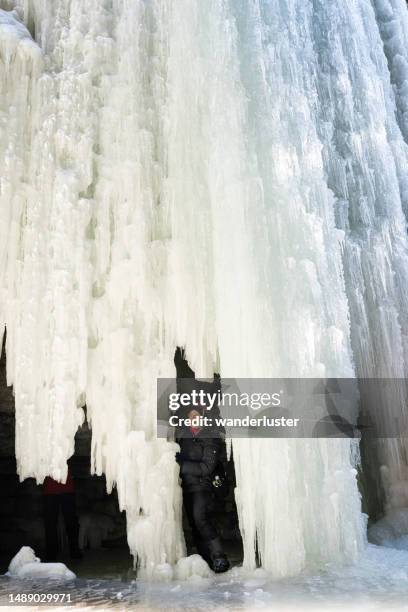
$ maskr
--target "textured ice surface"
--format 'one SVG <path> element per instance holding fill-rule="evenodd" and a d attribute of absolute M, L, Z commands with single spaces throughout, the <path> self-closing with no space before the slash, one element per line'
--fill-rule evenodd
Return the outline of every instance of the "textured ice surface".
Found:
<path fill-rule="evenodd" d="M 17 554 L 13 558 L 10 563 L 8 568 L 9 574 L 13 576 L 17 576 L 21 568 L 28 563 L 39 563 L 40 559 L 35 556 L 33 549 L 27 546 L 23 546 Z"/>
<path fill-rule="evenodd" d="M 186 581 L 178 579 L 168 582 L 147 582 L 140 580 L 129 582 L 117 580 L 77 579 L 64 584 L 64 592 L 69 594 L 77 609 L 91 605 L 97 605 L 103 609 L 112 608 L 117 609 L 118 599 L 122 606 L 131 605 L 146 610 L 257 610 L 335 610 L 344 609 L 352 611 L 379 610 L 405 610 L 408 593 L 408 552 L 382 548 L 370 545 L 357 564 L 346 567 L 328 565 L 318 573 L 302 573 L 297 577 L 275 580 L 263 569 L 247 570 L 236 568 L 222 575 Z M 8 603 L 10 593 L 60 592 L 52 583 L 45 584 L 0 577 L 0 603 Z"/>
<path fill-rule="evenodd" d="M 39 579 L 43 581 L 52 580 L 62 582 L 75 579 L 75 574 L 71 571 L 62 563 L 41 563 L 40 559 L 36 557 L 34 551 L 30 547 L 24 546 L 20 550 L 13 558 L 10 563 L 8 570 L 8 574 L 13 578 L 35 580 Z"/>
<path fill-rule="evenodd" d="M 384 2 L 317 0 L 235 0 L 168 0 L 103 2 L 15 0 L 24 22 L 35 35 L 35 44 L 14 13 L 2 12 L 0 47 L 0 232 L 0 317 L 7 330 L 7 376 L 16 396 L 16 453 L 20 477 L 64 479 L 76 429 L 83 420 L 84 402 L 92 429 L 92 470 L 106 474 L 108 487 L 117 486 L 120 505 L 127 513 L 129 546 L 149 575 L 170 576 L 169 567 L 184 555 L 180 516 L 181 502 L 174 444 L 155 439 L 155 377 L 174 375 L 174 346 L 185 346 L 190 363 L 200 377 L 216 371 L 227 377 L 405 375 L 408 346 L 408 269 L 406 219 L 408 153 L 404 137 L 404 63 L 395 56 L 403 46 L 407 10 L 403 0 Z M 255 567 L 255 539 L 263 566 L 279 578 L 327 563 L 356 560 L 364 545 L 364 527 L 353 459 L 357 453 L 347 440 L 236 440 L 233 444 L 237 481 L 236 495 L 247 570 Z M 404 481 L 400 445 L 386 444 L 382 456 L 390 475 L 390 500 L 393 483 Z M 396 46 L 382 44 L 394 27 Z"/>
<path fill-rule="evenodd" d="M 181 581 L 188 581 L 195 582 L 214 575 L 213 574 L 208 565 L 199 554 L 195 554 L 187 557 L 181 557 L 173 567 L 168 563 L 156 565 L 153 571 L 152 578 L 157 582 L 170 582 L 174 580 Z M 140 578 L 142 579 L 149 576 L 149 572 L 142 568 L 139 574 Z"/>
<path fill-rule="evenodd" d="M 406 508 L 397 508 L 388 511 L 388 513 L 369 528 L 368 533 L 368 537 L 369 541 L 375 544 L 402 550 L 408 550 L 408 513 Z"/>
<path fill-rule="evenodd" d="M 391 81 L 395 92 L 395 98 L 397 110 L 397 115 L 400 127 L 406 141 L 408 141 L 408 107 L 407 103 L 408 97 L 408 13 L 402 10 L 403 0 L 374 0 L 373 4 L 376 12 L 377 20 L 384 45 L 384 50 L 387 58 Z"/>

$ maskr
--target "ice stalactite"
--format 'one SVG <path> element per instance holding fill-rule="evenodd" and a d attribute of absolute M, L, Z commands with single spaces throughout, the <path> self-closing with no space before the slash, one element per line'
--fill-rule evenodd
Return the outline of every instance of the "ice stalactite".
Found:
<path fill-rule="evenodd" d="M 174 561 L 183 554 L 177 466 L 174 461 L 175 447 L 154 438 L 155 379 L 164 361 L 167 376 L 171 371 L 174 343 L 163 358 L 162 307 L 159 293 L 160 267 L 165 250 L 153 234 L 161 228 L 152 221 L 160 176 L 156 176 L 154 139 L 149 121 L 150 105 L 154 92 L 145 92 L 148 64 L 137 71 L 137 62 L 145 59 L 150 39 L 137 36 L 144 4 L 118 3 L 116 15 L 110 14 L 101 4 L 66 3 L 33 6 L 30 15 L 44 58 L 45 70 L 34 77 L 33 104 L 20 110 L 24 120 L 29 112 L 30 123 L 25 142 L 32 155 L 22 180 L 28 187 L 16 237 L 17 261 L 12 260 L 13 250 L 9 250 L 10 271 L 7 285 L 8 379 L 14 386 L 16 398 L 16 451 L 20 476 L 66 478 L 66 459 L 73 453 L 73 436 L 83 418 L 82 404 L 87 401 L 87 416 L 93 430 L 92 455 L 93 470 L 106 474 L 109 489 L 117 483 L 120 506 L 127 511 L 129 544 L 142 565 Z"/>
<path fill-rule="evenodd" d="M 13 12 L 1 11 L 0 49 L 1 125 L 1 232 L 1 324 L 7 326 L 7 368 L 16 395 L 17 459 L 20 476 L 64 478 L 85 403 L 92 430 L 92 469 L 106 475 L 108 488 L 117 485 L 120 504 L 127 514 L 129 546 L 149 572 L 159 563 L 174 563 L 184 552 L 180 522 L 181 501 L 174 445 L 155 437 L 155 377 L 174 375 L 173 350 L 182 345 L 197 376 L 252 377 L 347 377 L 374 371 L 393 376 L 403 375 L 406 357 L 406 228 L 402 211 L 408 194 L 404 172 L 407 151 L 403 138 L 403 86 L 398 83 L 395 96 L 384 50 L 382 17 L 366 2 L 247 0 L 158 0 L 146 1 L 19 0 L 15 3 L 35 42 Z M 364 544 L 364 523 L 356 481 L 353 444 L 344 440 L 234 440 L 237 499 L 247 567 L 255 566 L 255 543 L 263 565 L 277 576 L 290 575 L 319 562 L 354 560 Z M 400 114 L 399 125 L 393 115 L 396 97 Z M 395 0 L 394 11 L 404 10 Z"/>
<path fill-rule="evenodd" d="M 73 453 L 73 436 L 83 419 L 82 409 L 76 407 L 86 379 L 86 329 L 85 325 L 86 285 L 89 267 L 86 255 L 87 242 L 82 240 L 89 219 L 90 206 L 79 197 L 84 172 L 79 171 L 80 161 L 71 163 L 74 147 L 74 138 L 67 133 L 72 126 L 75 137 L 75 157 L 81 152 L 79 121 L 68 101 L 66 81 L 52 77 L 43 68 L 48 60 L 27 34 L 28 48 L 33 49 L 31 61 L 36 61 L 36 69 L 25 75 L 26 89 L 17 68 L 24 47 L 20 43 L 13 57 L 12 77 L 6 86 L 16 99 L 16 105 L 7 107 L 8 114 L 14 108 L 21 110 L 15 122 L 7 121 L 4 136 L 6 144 L 3 150 L 4 167 L 11 169 L 2 176 L 2 192 L 12 189 L 12 198 L 7 198 L 13 215 L 10 230 L 5 222 L 2 226 L 9 232 L 4 301 L 6 313 L 8 359 L 7 370 L 8 382 L 13 384 L 16 398 L 16 451 L 19 473 L 22 478 L 34 475 L 42 480 L 51 470 L 57 478 L 66 477 L 66 458 Z M 71 98 L 73 104 L 80 105 L 80 100 Z M 14 28 L 19 32 L 21 25 L 15 24 Z"/>
<path fill-rule="evenodd" d="M 35 44 L 26 28 L 19 20 L 16 11 L 0 11 L 0 34 L 1 56 L 0 70 L 1 104 L 0 110 L 1 128 L 1 156 L 2 178 L 1 189 L 0 260 L 2 283 L 2 299 L 0 305 L 0 314 L 3 326 L 10 313 L 7 309 L 7 287 L 13 284 L 14 260 L 19 254 L 15 249 L 21 227 L 21 217 L 24 196 L 22 184 L 26 173 L 26 167 L 24 163 L 25 149 L 30 132 L 30 119 L 26 112 L 27 104 L 32 104 L 34 99 L 35 79 L 40 75 L 42 68 L 42 56 L 40 48 Z M 3 339 L 4 326 L 0 335 Z"/>

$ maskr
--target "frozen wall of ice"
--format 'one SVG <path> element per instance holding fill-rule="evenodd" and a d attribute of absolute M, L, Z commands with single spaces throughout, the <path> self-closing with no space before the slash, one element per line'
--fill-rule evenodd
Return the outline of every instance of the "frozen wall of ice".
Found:
<path fill-rule="evenodd" d="M 319 47 L 320 88 L 321 86 L 319 133 L 324 146 L 324 159 L 329 185 L 336 197 L 336 223 L 345 233 L 343 265 L 350 312 L 351 338 L 357 374 L 361 377 L 401 379 L 407 376 L 408 353 L 408 260 L 406 215 L 408 208 L 406 103 L 407 99 L 407 55 L 408 11 L 404 0 L 376 0 L 371 3 L 356 3 L 351 10 L 346 4 L 336 7 L 331 3 L 320 2 L 314 23 L 315 40 Z M 406 507 L 408 488 L 405 439 L 379 441 L 378 445 L 382 482 L 387 500 L 387 508 Z M 380 430 L 384 431 L 383 421 L 406 414 L 407 401 L 406 386 L 394 384 L 388 391 L 384 387 L 384 405 L 390 409 L 374 416 Z M 401 496 L 401 488 L 406 490 L 405 496 Z"/>
<path fill-rule="evenodd" d="M 367 373 L 397 376 L 406 371 L 406 321 L 407 253 L 404 118 L 404 84 L 388 67 L 395 49 L 383 44 L 385 2 L 314 0 L 208 0 L 113 0 L 16 0 L 18 12 L 0 11 L 0 232 L 0 324 L 7 327 L 7 376 L 16 396 L 16 452 L 20 476 L 63 478 L 85 402 L 92 429 L 92 465 L 96 473 L 105 472 L 109 489 L 116 484 L 121 508 L 127 511 L 129 547 L 147 569 L 177 560 L 184 552 L 180 518 L 181 501 L 174 445 L 155 438 L 155 377 L 172 376 L 174 347 L 183 345 L 197 376 L 211 376 L 214 370 L 225 376 L 350 376 Z M 241 440 L 233 442 L 237 481 L 237 499 L 247 567 L 255 566 L 255 539 L 263 565 L 277 576 L 290 575 L 318 562 L 354 560 L 364 543 L 364 527 L 350 442 L 342 440 Z M 405 3 L 390 0 L 390 9 L 406 23 Z"/>

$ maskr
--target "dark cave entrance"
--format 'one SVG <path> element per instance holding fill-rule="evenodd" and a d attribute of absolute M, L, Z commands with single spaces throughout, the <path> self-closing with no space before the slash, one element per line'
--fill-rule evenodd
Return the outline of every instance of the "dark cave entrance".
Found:
<path fill-rule="evenodd" d="M 74 482 L 76 510 L 79 522 L 79 545 L 83 550 L 83 560 L 70 560 L 67 534 L 61 511 L 58 522 L 58 549 L 57 560 L 63 562 L 80 577 L 94 577 L 119 578 L 134 577 L 133 562 L 126 540 L 126 515 L 119 510 L 116 488 L 110 495 L 106 491 L 106 481 L 104 476 L 91 476 L 90 471 L 91 432 L 86 424 L 77 432 L 75 439 L 75 452 L 68 462 Z M 15 429 L 15 410 L 12 389 L 6 385 L 6 362 L 4 341 L 0 362 L 0 573 L 6 572 L 11 559 L 23 546 L 30 546 L 41 560 L 45 560 L 45 539 L 43 487 L 30 477 L 21 482 L 17 474 L 14 443 Z M 229 484 L 227 496 L 214 499 L 213 519 L 226 551 L 233 565 L 241 564 L 243 556 L 242 544 L 234 495 L 235 483 L 234 463 L 232 455 L 226 466 L 226 473 Z M 187 519 L 183 508 L 183 527 L 188 555 L 196 552 Z M 190 368 L 186 373 L 190 375 Z"/>
<path fill-rule="evenodd" d="M 126 515 L 119 510 L 116 489 L 107 495 L 105 476 L 94 476 L 90 475 L 90 455 L 91 433 L 86 424 L 77 433 L 75 440 L 75 452 L 68 462 L 74 482 L 76 511 L 79 522 L 79 545 L 83 550 L 83 560 L 74 560 L 70 558 L 67 534 L 61 510 L 58 521 L 58 547 L 57 560 L 63 562 L 78 575 L 82 577 L 122 577 L 133 573 L 133 560 L 128 547 L 126 537 Z M 6 369 L 4 344 L 0 364 L 0 573 L 6 572 L 11 559 L 23 546 L 30 546 L 41 560 L 45 560 L 45 539 L 43 487 L 36 484 L 35 478 L 27 478 L 21 483 L 17 474 L 14 444 L 15 420 L 14 399 L 11 388 L 6 386 Z"/>
<path fill-rule="evenodd" d="M 86 424 L 77 432 L 75 440 L 75 453 L 68 462 L 75 484 L 76 507 L 80 524 L 79 543 L 84 552 L 83 560 L 73 562 L 69 557 L 68 543 L 63 520 L 59 517 L 59 550 L 58 559 L 64 562 L 80 576 L 117 577 L 133 576 L 133 559 L 127 546 L 125 513 L 119 510 L 116 488 L 111 494 L 107 494 L 105 477 L 90 475 L 90 458 L 91 432 Z M 16 470 L 14 443 L 15 420 L 14 399 L 11 388 L 6 386 L 6 362 L 4 344 L 0 361 L 0 573 L 5 572 L 12 557 L 24 546 L 30 546 L 41 559 L 45 559 L 44 507 L 42 489 L 31 477 L 20 483 Z M 239 526 L 234 493 L 235 483 L 233 452 L 225 468 L 229 485 L 225 498 L 215 497 L 213 520 L 232 565 L 240 564 L 243 558 L 242 541 Z M 384 501 L 379 479 L 376 451 L 363 435 L 360 445 L 362 464 L 359 470 L 359 482 L 363 503 L 363 511 L 368 514 L 370 523 L 383 515 Z M 188 555 L 196 553 L 190 526 L 183 508 L 183 527 Z M 194 374 L 184 357 L 178 368 L 178 377 L 194 378 Z"/>

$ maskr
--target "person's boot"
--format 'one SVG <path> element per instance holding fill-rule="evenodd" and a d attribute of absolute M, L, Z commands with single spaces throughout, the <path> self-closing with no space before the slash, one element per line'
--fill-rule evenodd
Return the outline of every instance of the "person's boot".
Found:
<path fill-rule="evenodd" d="M 220 573 L 225 572 L 230 568 L 230 564 L 228 559 L 223 550 L 221 542 L 218 537 L 204 543 L 206 551 L 206 555 L 202 557 L 207 561 L 207 562 L 212 570 L 216 573 Z"/>

